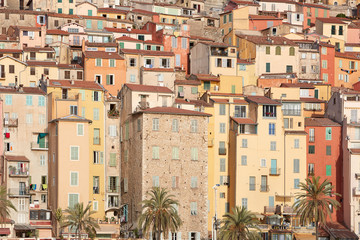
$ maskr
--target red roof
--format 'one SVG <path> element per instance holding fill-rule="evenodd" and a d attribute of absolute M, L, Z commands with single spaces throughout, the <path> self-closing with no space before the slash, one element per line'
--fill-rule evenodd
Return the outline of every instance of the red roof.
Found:
<path fill-rule="evenodd" d="M 318 127 L 325 126 L 336 126 L 340 127 L 341 125 L 333 121 L 328 118 L 305 118 L 305 126 L 320 126 Z"/>
<path fill-rule="evenodd" d="M 57 66 L 57 62 L 53 61 L 28 61 L 25 63 L 29 66 L 44 66 L 55 67 Z"/>
<path fill-rule="evenodd" d="M 209 74 L 190 74 L 192 75 L 188 76 L 188 79 L 194 80 L 196 79 L 202 81 L 210 81 L 219 82 L 220 80 L 221 79 L 217 76 Z"/>
<path fill-rule="evenodd" d="M 297 44 L 292 41 L 291 40 L 284 37 L 274 36 L 259 36 L 247 35 L 235 34 L 240 38 L 241 38 L 258 45 L 284 45 L 297 46 Z"/>
<path fill-rule="evenodd" d="M 159 15 L 159 13 L 157 13 L 153 12 L 140 9 L 133 9 L 132 12 L 135 13 L 147 15 Z"/>
<path fill-rule="evenodd" d="M 134 54 L 138 55 L 139 54 L 143 55 L 158 56 L 174 56 L 174 54 L 173 52 L 161 51 L 142 50 L 134 49 L 121 49 L 120 51 L 125 54 Z"/>
<path fill-rule="evenodd" d="M 116 38 L 116 40 L 123 41 L 131 41 L 138 42 L 142 42 L 144 41 L 140 40 L 126 36 L 121 36 L 123 37 Z"/>
<path fill-rule="evenodd" d="M 8 228 L 0 228 L 0 235 L 9 235 L 10 233 L 10 229 Z"/>
<path fill-rule="evenodd" d="M 254 20 L 283 20 L 280 18 L 278 18 L 274 16 L 260 15 L 249 15 L 249 19 Z"/>
<path fill-rule="evenodd" d="M 41 95 L 45 95 L 46 93 L 39 88 L 37 87 L 23 87 L 21 92 L 19 88 L 9 87 L 0 87 L 0 93 L 4 93 L 23 94 L 32 94 Z"/>
<path fill-rule="evenodd" d="M 332 18 L 316 18 L 316 20 L 318 20 L 324 23 L 340 24 L 347 24 L 345 23 L 339 19 L 335 17 L 330 17 Z"/>
<path fill-rule="evenodd" d="M 110 59 L 114 59 L 123 60 L 123 59 L 119 54 L 115 52 L 111 52 L 95 51 L 85 51 L 84 55 L 85 55 L 86 58 L 95 58 Z"/>
<path fill-rule="evenodd" d="M 130 90 L 134 91 L 143 92 L 151 92 L 168 93 L 174 93 L 169 88 L 160 86 L 145 85 L 135 84 L 128 84 L 128 83 L 123 86 L 127 86 Z"/>
<path fill-rule="evenodd" d="M 68 35 L 70 34 L 66 31 L 65 31 L 58 29 L 49 29 L 51 30 L 47 30 L 46 34 L 49 35 Z"/>
<path fill-rule="evenodd" d="M 42 47 L 44 48 L 38 47 L 25 47 L 23 48 L 24 52 L 55 52 L 55 50 L 53 48 L 49 47 Z"/>
<path fill-rule="evenodd" d="M 305 83 L 283 83 L 279 86 L 282 87 L 295 88 L 297 87 L 305 89 L 313 89 L 315 88 L 313 84 Z"/>
<path fill-rule="evenodd" d="M 325 103 L 325 101 L 315 98 L 301 98 L 299 99 L 303 102 L 318 103 Z"/>
<path fill-rule="evenodd" d="M 234 99 L 233 101 L 234 103 L 243 104 L 247 104 L 249 103 L 245 100 L 241 99 Z"/>
<path fill-rule="evenodd" d="M 258 6 L 260 5 L 251 1 L 243 1 L 235 0 L 231 0 L 231 2 L 233 2 L 239 5 L 247 5 L 254 6 Z"/>
<path fill-rule="evenodd" d="M 90 81 L 74 80 L 49 80 L 49 84 L 48 87 L 57 87 L 76 88 L 91 89 L 96 90 L 102 91 L 103 89 L 98 83 Z"/>
<path fill-rule="evenodd" d="M 147 113 L 162 114 L 181 115 L 185 115 L 210 117 L 212 115 L 210 114 L 209 114 L 201 112 L 188 110 L 171 107 L 155 107 L 153 108 L 149 108 L 142 111 L 142 112 Z"/>
<path fill-rule="evenodd" d="M 0 49 L 0 53 L 22 53 L 22 50 L 20 49 Z"/>
<path fill-rule="evenodd" d="M 214 98 L 211 98 L 211 100 L 217 103 L 229 103 L 229 99 Z"/>
<path fill-rule="evenodd" d="M 174 72 L 174 69 L 172 68 L 143 68 L 144 71 L 148 71 L 163 72 Z"/>
<path fill-rule="evenodd" d="M 197 80 L 175 80 L 175 85 L 201 85 L 201 82 Z"/>
<path fill-rule="evenodd" d="M 160 45 L 162 45 L 162 43 L 154 40 L 145 40 L 147 41 L 143 41 L 146 43 Z"/>
<path fill-rule="evenodd" d="M 251 124 L 253 125 L 258 124 L 256 122 L 249 118 L 239 118 L 231 117 L 231 119 L 233 119 L 236 123 L 241 124 Z"/>
<path fill-rule="evenodd" d="M 24 156 L 7 155 L 6 155 L 5 157 L 7 160 L 8 161 L 24 161 L 29 162 L 29 159 Z"/>
<path fill-rule="evenodd" d="M 127 14 L 129 11 L 124 10 L 120 9 L 112 8 L 98 8 L 98 13 L 114 13 L 123 14 Z"/>
<path fill-rule="evenodd" d="M 196 36 L 192 35 L 191 34 L 190 39 L 194 39 L 204 41 L 212 41 L 212 42 L 215 40 L 208 38 L 207 38 L 200 36 Z"/>
<path fill-rule="evenodd" d="M 343 52 L 345 53 L 339 52 L 335 52 L 335 57 L 345 58 L 357 60 L 360 60 L 360 53 L 358 52 Z"/>
<path fill-rule="evenodd" d="M 105 27 L 105 31 L 106 30 L 110 32 L 123 33 L 142 34 L 151 34 L 151 33 L 145 30 L 139 29 L 130 29 L 130 32 L 128 29 L 122 28 L 109 28 Z"/>
<path fill-rule="evenodd" d="M 264 96 L 247 96 L 246 99 L 252 102 L 262 105 L 281 105 L 280 103 L 269 98 Z"/>

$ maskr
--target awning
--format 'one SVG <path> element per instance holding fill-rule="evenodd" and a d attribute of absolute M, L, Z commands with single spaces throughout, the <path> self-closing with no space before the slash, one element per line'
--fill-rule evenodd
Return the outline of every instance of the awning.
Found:
<path fill-rule="evenodd" d="M 10 233 L 10 229 L 8 228 L 0 228 L 0 235 L 9 235 Z"/>
<path fill-rule="evenodd" d="M 40 139 L 40 138 L 44 138 L 47 134 L 48 136 L 48 133 L 39 133 L 38 136 L 37 142 L 39 145 Z"/>
<path fill-rule="evenodd" d="M 96 230 L 96 234 L 118 234 L 119 232 L 119 225 L 100 224 L 100 226 L 99 224 L 100 229 Z"/>
<path fill-rule="evenodd" d="M 315 240 L 316 238 L 314 235 L 310 234 L 303 234 L 295 233 L 295 239 L 298 240 Z"/>
<path fill-rule="evenodd" d="M 14 226 L 14 230 L 17 231 L 28 231 L 35 230 L 36 228 L 30 225 L 26 224 L 15 224 Z"/>

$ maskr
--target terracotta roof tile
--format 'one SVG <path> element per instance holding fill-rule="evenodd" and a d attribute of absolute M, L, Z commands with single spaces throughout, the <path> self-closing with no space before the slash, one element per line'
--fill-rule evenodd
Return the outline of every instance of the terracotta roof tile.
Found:
<path fill-rule="evenodd" d="M 0 53 L 21 53 L 24 52 L 20 49 L 0 49 Z"/>
<path fill-rule="evenodd" d="M 145 30 L 139 29 L 130 29 L 130 32 L 128 29 L 122 28 L 111 28 L 105 27 L 104 29 L 108 31 L 109 32 L 123 33 L 134 34 L 151 34 L 151 33 Z"/>
<path fill-rule="evenodd" d="M 317 18 L 315 19 L 324 23 L 328 23 L 339 24 L 346 24 L 346 23 L 335 17 L 330 17 L 332 18 Z"/>
<path fill-rule="evenodd" d="M 191 75 L 187 77 L 190 80 L 195 80 L 206 81 L 210 81 L 219 82 L 220 80 L 221 79 L 217 76 L 209 74 L 191 74 Z"/>
<path fill-rule="evenodd" d="M 41 31 L 41 28 L 39 27 L 23 26 L 9 26 L 15 28 L 16 30 L 16 28 L 21 30 L 30 31 Z"/>
<path fill-rule="evenodd" d="M 127 41 L 138 42 L 142 42 L 144 41 L 140 40 L 126 36 L 123 36 L 115 39 L 118 41 Z"/>
<path fill-rule="evenodd" d="M 309 89 L 313 89 L 315 88 L 313 84 L 305 83 L 283 83 L 279 86 L 281 87 L 294 88 L 300 87 L 298 88 Z"/>
<path fill-rule="evenodd" d="M 139 54 L 143 55 L 156 56 L 174 56 L 174 54 L 173 52 L 161 51 L 142 50 L 135 49 L 122 49 L 119 51 L 125 54 L 134 54 L 138 55 Z"/>
<path fill-rule="evenodd" d="M 77 64 L 58 64 L 58 68 L 73 69 L 83 69 L 83 67 L 81 65 Z"/>
<path fill-rule="evenodd" d="M 55 67 L 57 66 L 57 62 L 53 61 L 26 61 L 26 64 L 29 66 L 44 66 Z"/>
<path fill-rule="evenodd" d="M 148 71 L 161 72 L 174 72 L 174 68 L 143 68 L 144 71 Z"/>
<path fill-rule="evenodd" d="M 309 3 L 303 3 L 295 2 L 295 4 L 297 4 L 299 6 L 306 7 L 319 8 L 328 9 L 328 10 L 331 8 L 327 7 L 326 6 L 326 5 L 313 4 Z M 268 1 L 270 0 L 266 0 Z"/>
<path fill-rule="evenodd" d="M 100 91 L 104 89 L 98 84 L 98 83 L 90 81 L 74 80 L 49 80 L 49 84 L 48 87 L 57 87 L 76 88 L 91 89 Z"/>
<path fill-rule="evenodd" d="M 341 125 L 335 122 L 328 118 L 305 118 L 305 126 L 334 126 L 338 126 L 340 127 Z"/>
<path fill-rule="evenodd" d="M 210 41 L 214 42 L 214 40 L 212 39 L 200 36 L 196 36 L 192 35 L 191 34 L 190 39 L 192 39 L 204 41 Z"/>
<path fill-rule="evenodd" d="M 254 20 L 283 20 L 280 18 L 278 18 L 274 16 L 260 15 L 249 15 L 249 19 Z"/>
<path fill-rule="evenodd" d="M 16 89 L 13 87 L 0 87 L 0 93 L 9 93 L 28 94 L 45 95 L 46 93 L 39 88 L 37 87 L 23 87 L 23 91 L 21 93 L 18 88 Z"/>
<path fill-rule="evenodd" d="M 269 98 L 264 96 L 247 96 L 246 98 L 247 100 L 255 103 L 261 105 L 281 105 L 280 103 Z"/>
<path fill-rule="evenodd" d="M 213 102 L 218 103 L 229 103 L 229 99 L 215 98 L 210 98 Z"/>
<path fill-rule="evenodd" d="M 164 45 L 162 43 L 154 40 L 147 40 L 143 42 L 146 43 L 160 45 Z"/>
<path fill-rule="evenodd" d="M 24 161 L 29 162 L 29 159 L 27 157 L 23 156 L 7 155 L 5 155 L 5 157 L 7 160 L 8 161 Z"/>
<path fill-rule="evenodd" d="M 85 57 L 88 58 L 94 58 L 111 59 L 115 59 L 122 60 L 125 58 L 122 58 L 119 54 L 115 52 L 111 52 L 95 51 L 85 51 L 84 54 Z"/>
<path fill-rule="evenodd" d="M 134 91 L 145 92 L 151 92 L 168 93 L 173 93 L 173 91 L 166 87 L 158 86 L 147 85 L 133 84 L 126 84 L 123 86 L 127 86 L 130 90 Z"/>
<path fill-rule="evenodd" d="M 175 85 L 201 85 L 201 82 L 197 80 L 175 80 Z"/>
<path fill-rule="evenodd" d="M 297 46 L 297 44 L 289 39 L 285 38 L 286 37 L 270 36 L 271 37 L 263 36 L 257 36 L 247 35 L 235 34 L 240 38 L 241 38 L 258 45 L 280 45 L 293 46 Z"/>
<path fill-rule="evenodd" d="M 48 30 L 47 30 L 46 34 L 49 35 L 68 35 L 70 34 L 66 31 L 65 31 L 58 29 L 50 29 Z"/>
<path fill-rule="evenodd" d="M 239 104 L 248 104 L 248 102 L 246 100 L 242 99 L 234 99 L 233 102 Z"/>
<path fill-rule="evenodd" d="M 53 48 L 49 47 L 42 47 L 44 48 L 36 47 L 24 47 L 23 50 L 25 52 L 55 52 L 55 50 Z"/>
<path fill-rule="evenodd" d="M 146 15 L 159 15 L 159 13 L 155 13 L 155 12 L 148 11 L 141 9 L 133 9 L 132 12 L 135 13 Z"/>
<path fill-rule="evenodd" d="M 236 122 L 236 123 L 241 124 L 247 124 L 256 125 L 257 123 L 251 119 L 249 118 L 238 118 L 232 117 L 230 118 Z"/>
<path fill-rule="evenodd" d="M 116 47 L 119 45 L 115 42 L 102 43 L 90 42 L 86 41 L 85 44 L 86 46 L 91 47 Z"/>
<path fill-rule="evenodd" d="M 205 113 L 201 112 L 182 109 L 171 107 L 155 107 L 153 108 L 149 108 L 145 110 L 141 111 L 145 113 L 162 114 L 181 115 L 202 116 L 205 117 L 209 117 L 212 115 L 210 114 Z"/>
<path fill-rule="evenodd" d="M 243 5 L 254 6 L 258 6 L 260 5 L 251 1 L 243 1 L 235 0 L 231 0 L 231 2 L 233 2 L 239 5 Z"/>
<path fill-rule="evenodd" d="M 360 60 L 360 52 L 343 52 L 345 53 L 339 52 L 335 52 L 335 57 L 344 58 L 358 60 Z"/>
<path fill-rule="evenodd" d="M 210 95 L 215 96 L 221 96 L 236 97 L 243 97 L 243 94 L 226 93 L 213 92 L 210 92 Z"/>
<path fill-rule="evenodd" d="M 299 99 L 303 102 L 318 103 L 325 103 L 325 101 L 315 98 L 301 98 Z"/>
<path fill-rule="evenodd" d="M 175 100 L 175 104 L 187 104 L 197 106 L 201 106 L 210 107 L 213 105 L 202 100 L 186 99 L 176 98 Z"/>
<path fill-rule="evenodd" d="M 98 8 L 97 12 L 100 13 L 113 13 L 122 14 L 126 14 L 130 11 L 120 9 L 112 8 Z"/>

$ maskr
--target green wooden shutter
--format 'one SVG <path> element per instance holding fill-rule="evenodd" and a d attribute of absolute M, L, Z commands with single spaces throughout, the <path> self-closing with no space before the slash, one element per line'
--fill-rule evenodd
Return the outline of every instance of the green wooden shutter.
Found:
<path fill-rule="evenodd" d="M 120 48 L 123 49 L 124 49 L 124 42 L 120 42 Z"/>
<path fill-rule="evenodd" d="M 110 75 L 106 75 L 106 84 L 109 85 L 110 85 Z"/>
<path fill-rule="evenodd" d="M 326 165 L 326 176 L 331 176 L 331 165 Z"/>
<path fill-rule="evenodd" d="M 103 164 L 104 162 L 104 152 L 100 152 L 100 164 Z"/>
<path fill-rule="evenodd" d="M 138 42 L 136 45 L 136 49 L 139 49 L 137 50 L 141 49 L 141 46 Z"/>

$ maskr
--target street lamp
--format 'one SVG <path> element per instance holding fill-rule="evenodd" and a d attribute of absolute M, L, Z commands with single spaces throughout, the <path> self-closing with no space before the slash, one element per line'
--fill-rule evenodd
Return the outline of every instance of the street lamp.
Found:
<path fill-rule="evenodd" d="M 217 187 L 221 186 L 219 185 L 221 184 L 217 184 L 212 187 L 213 188 L 215 192 L 214 191 L 214 196 L 215 214 L 213 218 L 212 229 L 212 240 L 216 240 L 217 239 L 216 235 L 217 231 Z"/>

